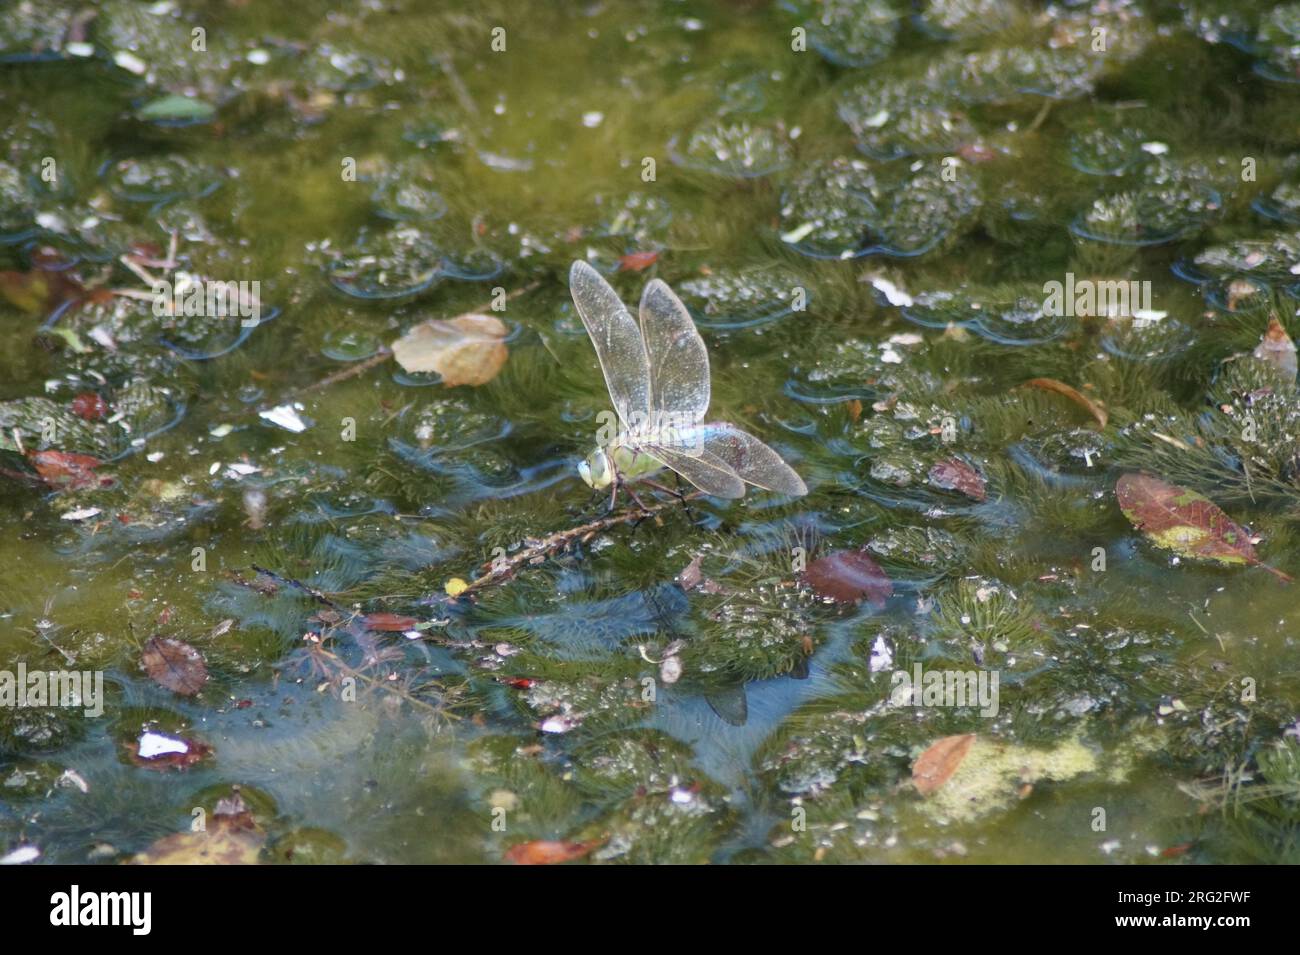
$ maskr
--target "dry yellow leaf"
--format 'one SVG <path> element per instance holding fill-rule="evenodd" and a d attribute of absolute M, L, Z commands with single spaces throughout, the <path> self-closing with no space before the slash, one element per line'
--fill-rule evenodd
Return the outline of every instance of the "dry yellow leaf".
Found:
<path fill-rule="evenodd" d="M 508 358 L 508 349 L 504 342 L 508 327 L 494 316 L 478 314 L 464 314 L 451 319 L 432 319 L 415 326 L 393 344 L 392 349 L 395 359 L 409 373 L 437 373 L 447 387 L 462 385 L 480 386 L 491 380 L 498 374 Z"/>
<path fill-rule="evenodd" d="M 934 743 L 918 758 L 913 766 L 912 779 L 915 787 L 921 795 L 928 795 L 942 786 L 956 771 L 970 750 L 976 738 L 976 734 L 963 734 L 941 738 Z"/>

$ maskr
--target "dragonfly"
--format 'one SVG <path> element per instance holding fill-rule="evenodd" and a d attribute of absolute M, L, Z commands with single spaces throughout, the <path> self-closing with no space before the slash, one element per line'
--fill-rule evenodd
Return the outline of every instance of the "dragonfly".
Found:
<path fill-rule="evenodd" d="M 621 487 L 638 481 L 662 491 L 672 491 L 648 479 L 666 467 L 706 494 L 728 500 L 744 497 L 747 485 L 792 496 L 807 494 L 805 482 L 770 446 L 730 422 L 705 422 L 711 397 L 710 365 L 706 347 L 686 307 L 666 283 L 656 278 L 644 286 L 637 322 L 609 283 L 585 261 L 574 261 L 570 271 L 570 293 L 595 348 L 618 423 L 617 431 L 577 466 L 582 480 L 594 489 L 611 488 L 611 510 Z M 627 493 L 640 504 L 631 487 Z"/>

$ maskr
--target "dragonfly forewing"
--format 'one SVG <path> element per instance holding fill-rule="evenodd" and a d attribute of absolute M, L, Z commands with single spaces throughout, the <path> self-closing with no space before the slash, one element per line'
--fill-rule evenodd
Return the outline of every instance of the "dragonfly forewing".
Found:
<path fill-rule="evenodd" d="M 609 394 L 619 417 L 625 427 L 637 427 L 651 418 L 651 376 L 648 356 L 640 328 L 611 286 L 587 263 L 575 260 L 570 271 L 570 291 L 576 307 L 595 348 Z"/>
<path fill-rule="evenodd" d="M 686 307 L 663 281 L 654 279 L 645 286 L 640 305 L 640 326 L 649 362 L 651 405 L 657 419 L 670 418 L 679 424 L 694 424 L 702 421 L 708 409 L 711 395 L 710 369 L 707 349 Z M 654 426 L 664 426 L 661 419 Z"/>

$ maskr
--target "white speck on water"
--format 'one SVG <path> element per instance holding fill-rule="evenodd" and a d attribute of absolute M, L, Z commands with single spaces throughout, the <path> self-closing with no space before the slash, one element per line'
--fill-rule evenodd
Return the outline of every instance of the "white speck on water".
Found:
<path fill-rule="evenodd" d="M 36 860 L 41 854 L 39 849 L 33 846 L 21 846 L 0 858 L 0 865 L 15 865 L 28 863 Z"/>
<path fill-rule="evenodd" d="M 881 276 L 876 276 L 870 280 L 873 287 L 884 295 L 890 305 L 906 307 L 913 305 L 914 301 L 910 295 L 889 280 Z"/>
<path fill-rule="evenodd" d="M 306 430 L 309 426 L 298 413 L 294 406 L 286 404 L 259 413 L 260 418 L 294 433 L 300 433 Z"/>
<path fill-rule="evenodd" d="M 149 759 L 168 754 L 184 754 L 189 752 L 189 746 L 183 740 L 151 732 L 144 732 L 138 740 L 138 754 L 140 758 Z"/>
<path fill-rule="evenodd" d="M 603 122 L 604 114 L 598 111 L 588 111 L 583 114 L 582 121 L 585 128 L 597 128 Z"/>

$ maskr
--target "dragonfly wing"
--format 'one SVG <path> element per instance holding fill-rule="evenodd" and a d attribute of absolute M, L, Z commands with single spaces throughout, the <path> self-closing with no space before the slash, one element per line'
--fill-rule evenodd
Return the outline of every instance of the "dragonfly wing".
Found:
<path fill-rule="evenodd" d="M 744 481 L 757 487 L 793 496 L 804 496 L 808 490 L 803 480 L 777 453 L 759 439 L 732 425 L 725 423 L 711 423 L 701 428 L 703 454 L 719 460 Z"/>
<path fill-rule="evenodd" d="M 640 329 L 615 291 L 596 270 L 583 261 L 574 261 L 570 271 L 569 282 L 572 298 L 597 353 L 608 391 L 620 420 L 627 428 L 643 426 L 651 411 L 651 381 L 649 360 Z"/>
<path fill-rule="evenodd" d="M 683 477 L 698 489 L 711 496 L 731 499 L 744 497 L 745 492 L 744 482 L 726 463 L 707 451 L 698 451 L 688 454 L 681 450 L 655 445 L 641 449 Z"/>
<path fill-rule="evenodd" d="M 640 327 L 649 361 L 651 406 L 661 419 L 659 426 L 684 427 L 702 421 L 710 403 L 711 382 L 707 349 L 687 309 L 673 291 L 662 280 L 654 279 L 645 286 L 640 305 Z"/>

